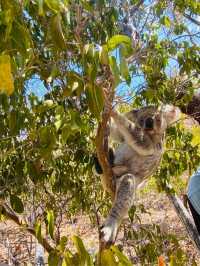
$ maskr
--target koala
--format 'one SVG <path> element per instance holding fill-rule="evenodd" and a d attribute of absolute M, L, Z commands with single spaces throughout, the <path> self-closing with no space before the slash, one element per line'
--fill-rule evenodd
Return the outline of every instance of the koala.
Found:
<path fill-rule="evenodd" d="M 132 206 L 136 189 L 150 176 L 152 175 L 159 165 L 163 152 L 164 135 L 166 130 L 169 126 L 180 118 L 180 112 L 179 108 L 169 105 L 165 105 L 158 107 L 150 106 L 128 112 L 123 115 L 114 110 L 110 113 L 112 119 L 110 129 L 110 137 L 118 143 L 118 147 L 113 151 L 109 149 L 109 160 L 114 176 L 113 177 L 116 189 L 115 196 L 111 210 L 101 229 L 101 242 L 107 247 L 114 243 L 116 238 L 118 229 L 123 219 L 128 216 L 128 209 Z M 96 169 L 99 174 L 103 174 L 100 164 L 96 160 Z"/>

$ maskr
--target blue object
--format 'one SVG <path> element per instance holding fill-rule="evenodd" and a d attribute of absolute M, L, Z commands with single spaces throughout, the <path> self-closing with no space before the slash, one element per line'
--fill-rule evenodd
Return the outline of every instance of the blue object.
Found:
<path fill-rule="evenodd" d="M 198 168 L 198 169 L 191 177 L 189 181 L 187 193 L 187 195 L 191 203 L 198 214 L 200 215 L 200 168 Z"/>

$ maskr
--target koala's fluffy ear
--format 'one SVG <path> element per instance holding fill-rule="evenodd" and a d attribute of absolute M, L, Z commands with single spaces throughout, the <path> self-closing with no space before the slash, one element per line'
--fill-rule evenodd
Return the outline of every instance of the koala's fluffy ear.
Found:
<path fill-rule="evenodd" d="M 181 112 L 179 108 L 172 105 L 170 105 L 166 104 L 168 105 L 163 105 L 161 108 L 163 115 L 166 120 L 168 125 L 169 125 L 179 120 L 181 115 Z"/>
<path fill-rule="evenodd" d="M 129 112 L 125 113 L 125 115 L 130 121 L 135 122 L 137 120 L 138 116 L 138 111 L 140 110 L 136 109 L 134 109 Z"/>

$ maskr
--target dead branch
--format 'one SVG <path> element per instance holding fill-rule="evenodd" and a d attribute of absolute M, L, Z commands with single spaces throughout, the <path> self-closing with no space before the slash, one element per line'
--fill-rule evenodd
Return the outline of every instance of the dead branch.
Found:
<path fill-rule="evenodd" d="M 186 229 L 187 232 L 194 245 L 199 253 L 200 253 L 200 238 L 198 232 L 191 216 L 185 207 L 183 203 L 180 199 L 175 193 L 171 192 L 171 190 L 170 186 L 167 186 L 165 190 L 166 193 L 169 199 L 173 205 L 176 212 L 181 221 Z"/>

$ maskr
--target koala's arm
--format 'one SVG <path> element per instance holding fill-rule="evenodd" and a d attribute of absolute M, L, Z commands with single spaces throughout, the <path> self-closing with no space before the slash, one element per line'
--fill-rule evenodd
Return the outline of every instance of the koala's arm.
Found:
<path fill-rule="evenodd" d="M 123 137 L 124 141 L 134 150 L 139 154 L 145 156 L 151 155 L 155 152 L 155 148 L 152 141 L 147 134 L 145 134 L 143 130 L 135 126 L 135 123 L 129 120 L 124 116 L 118 113 L 113 111 L 111 115 L 115 123 L 118 130 Z"/>
<path fill-rule="evenodd" d="M 118 129 L 113 119 L 111 119 L 110 130 L 110 135 L 111 139 L 117 142 L 118 143 L 122 143 L 124 140 L 123 136 L 119 130 Z"/>
<path fill-rule="evenodd" d="M 113 119 L 111 119 L 110 130 L 110 135 L 113 140 L 119 143 L 122 143 L 124 141 L 124 137 L 123 136 L 119 130 L 116 124 Z M 123 114 L 123 117 L 125 117 L 132 122 L 135 122 L 137 120 L 137 116 L 138 110 L 136 109 L 134 109 L 130 111 Z"/>

